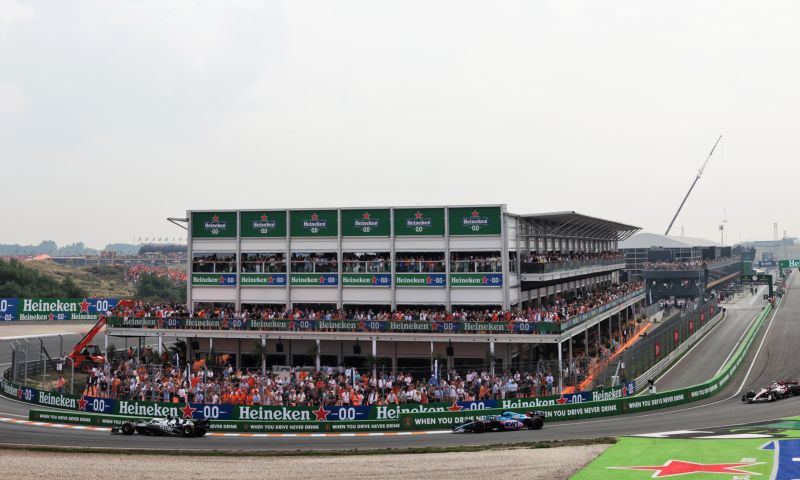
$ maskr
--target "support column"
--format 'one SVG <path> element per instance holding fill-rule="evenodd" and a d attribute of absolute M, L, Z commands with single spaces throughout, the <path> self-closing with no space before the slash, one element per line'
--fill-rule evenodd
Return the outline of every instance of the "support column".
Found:
<path fill-rule="evenodd" d="M 489 342 L 490 344 L 490 354 L 491 358 L 490 365 L 490 373 L 491 377 L 495 377 L 494 358 L 495 351 L 494 344 L 494 340 L 490 338 Z"/>
<path fill-rule="evenodd" d="M 560 395 L 563 390 L 563 377 L 562 354 L 562 343 L 560 339 L 557 345 L 558 351 L 558 394 Z"/>
<path fill-rule="evenodd" d="M 315 366 L 317 371 L 319 372 L 321 368 L 321 346 L 320 341 L 321 340 L 317 339 L 315 340 L 316 344 L 316 351 Z"/>
<path fill-rule="evenodd" d="M 161 358 L 163 351 L 163 334 L 159 334 L 158 337 L 158 349 L 159 363 L 161 362 Z"/>
<path fill-rule="evenodd" d="M 570 378 L 573 378 L 575 373 L 573 366 L 573 337 L 570 337 L 568 341 L 569 341 L 568 348 L 568 363 Z M 576 383 L 573 380 L 572 384 Z"/>
<path fill-rule="evenodd" d="M 106 331 L 104 334 L 104 352 L 103 350 L 104 356 L 107 356 L 108 352 L 108 345 L 109 335 L 106 329 Z"/>
<path fill-rule="evenodd" d="M 262 376 L 267 374 L 266 373 L 266 338 L 262 336 L 261 341 L 261 366 Z"/>
<path fill-rule="evenodd" d="M 377 341 L 374 337 L 372 340 L 372 349 L 373 369 L 373 378 L 377 379 Z"/>
<path fill-rule="evenodd" d="M 397 342 L 393 340 L 392 345 L 393 345 L 392 350 L 392 373 L 396 375 L 397 369 Z"/>

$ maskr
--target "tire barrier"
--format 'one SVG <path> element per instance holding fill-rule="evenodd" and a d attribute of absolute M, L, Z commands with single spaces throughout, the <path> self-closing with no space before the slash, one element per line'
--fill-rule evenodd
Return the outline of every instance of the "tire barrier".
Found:
<path fill-rule="evenodd" d="M 212 418 L 209 431 L 295 433 L 300 432 L 359 432 L 405 430 L 433 430 L 448 429 L 463 421 L 480 416 L 500 414 L 505 411 L 524 412 L 535 410 L 545 411 L 547 421 L 571 420 L 634 413 L 675 406 L 708 398 L 720 391 L 733 377 L 740 367 L 772 308 L 769 304 L 762 311 L 750 327 L 743 340 L 717 375 L 702 384 L 645 396 L 631 396 L 630 385 L 561 396 L 494 401 L 357 407 L 275 407 L 261 406 L 159 403 L 65 395 L 13 384 L 5 379 L 0 380 L 0 394 L 35 405 L 60 409 L 60 411 L 34 409 L 30 411 L 30 420 L 89 425 L 116 426 L 126 419 L 161 417 L 169 415 L 196 418 Z"/>

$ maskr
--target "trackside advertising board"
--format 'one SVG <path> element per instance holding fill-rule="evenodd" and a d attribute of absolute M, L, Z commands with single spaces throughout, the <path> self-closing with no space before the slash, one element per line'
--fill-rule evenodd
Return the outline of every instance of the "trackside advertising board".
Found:
<path fill-rule="evenodd" d="M 66 299 L 46 298 L 0 298 L 0 320 L 7 321 L 21 320 L 26 321 L 73 320 L 98 321 L 100 315 L 116 307 L 119 299 L 111 298 L 70 298 Z"/>

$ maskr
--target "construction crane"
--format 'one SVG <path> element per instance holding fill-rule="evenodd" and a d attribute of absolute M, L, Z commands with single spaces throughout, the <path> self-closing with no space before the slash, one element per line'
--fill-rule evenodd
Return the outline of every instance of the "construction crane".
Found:
<path fill-rule="evenodd" d="M 721 140 L 722 135 L 720 135 L 711 150 L 702 166 L 698 171 L 697 175 L 690 187 L 690 188 L 685 196 L 682 201 L 667 229 L 664 235 L 668 235 L 683 207 L 688 198 L 701 176 L 716 148 Z"/>

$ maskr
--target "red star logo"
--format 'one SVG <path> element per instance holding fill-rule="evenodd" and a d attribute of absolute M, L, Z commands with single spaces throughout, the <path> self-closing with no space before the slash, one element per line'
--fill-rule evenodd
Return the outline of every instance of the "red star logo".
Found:
<path fill-rule="evenodd" d="M 447 410 L 453 412 L 455 412 L 463 410 L 464 407 L 456 404 L 456 402 L 453 402 L 452 406 L 448 407 Z"/>
<path fill-rule="evenodd" d="M 83 313 L 88 313 L 88 311 L 90 304 L 85 300 L 87 299 L 83 299 L 83 301 L 78 304 L 80 307 L 80 312 Z"/>
<path fill-rule="evenodd" d="M 656 357 L 660 356 L 660 344 L 659 342 L 655 342 L 655 355 Z"/>
<path fill-rule="evenodd" d="M 262 214 L 260 218 L 262 222 L 263 221 L 267 221 L 268 217 L 266 214 Z"/>
<path fill-rule="evenodd" d="M 628 390 L 627 391 L 627 386 L 623 386 L 621 390 L 622 394 L 623 397 L 627 396 Z"/>
<path fill-rule="evenodd" d="M 212 221 L 214 222 L 218 222 L 219 220 L 218 214 L 217 216 L 216 214 L 212 217 Z"/>
<path fill-rule="evenodd" d="M 471 213 L 471 215 L 474 219 L 475 218 L 479 217 L 479 212 L 477 210 L 473 210 Z"/>
<path fill-rule="evenodd" d="M 373 284 L 377 284 L 378 280 L 376 276 L 373 276 L 371 280 L 372 285 Z"/>
<path fill-rule="evenodd" d="M 366 329 L 366 325 L 364 321 L 360 321 L 358 325 L 358 327 L 359 331 L 363 331 Z"/>
<path fill-rule="evenodd" d="M 423 213 L 419 211 L 417 211 L 414 215 L 416 219 L 421 219 L 423 217 Z"/>
<path fill-rule="evenodd" d="M 55 315 L 52 313 L 50 313 L 48 318 L 49 318 L 50 321 L 53 321 L 55 319 Z"/>
<path fill-rule="evenodd" d="M 515 323 L 512 321 L 510 321 L 506 324 L 508 332 L 509 331 L 513 331 Z"/>
<path fill-rule="evenodd" d="M 24 396 L 24 392 L 22 387 L 19 387 L 17 393 L 17 395 L 18 399 L 22 399 Z"/>
<path fill-rule="evenodd" d="M 700 317 L 701 322 L 705 320 L 705 315 L 706 314 L 702 313 L 701 312 Z"/>
<path fill-rule="evenodd" d="M 320 276 L 319 278 L 319 282 L 320 284 L 324 284 L 325 283 L 325 279 L 324 276 Z"/>
<path fill-rule="evenodd" d="M 294 320 L 291 320 L 288 325 L 288 329 L 290 330 L 294 330 L 295 328 L 295 324 Z"/>
<path fill-rule="evenodd" d="M 81 396 L 81 397 L 78 401 L 78 406 L 79 410 L 86 411 L 87 404 L 89 403 L 85 398 L 85 396 Z"/>
<path fill-rule="evenodd" d="M 707 464 L 676 460 L 668 460 L 664 465 L 652 466 L 606 467 L 614 469 L 652 471 L 656 472 L 650 478 L 662 478 L 672 476 L 696 473 L 717 473 L 733 475 L 753 475 L 753 472 L 741 470 L 738 467 L 752 466 L 764 462 L 746 463 L 735 463 Z"/>
<path fill-rule="evenodd" d="M 482 283 L 484 284 L 488 284 L 488 278 L 485 276 L 483 276 L 482 279 Z"/>
<path fill-rule="evenodd" d="M 693 320 L 690 320 L 689 323 L 689 331 L 692 332 L 693 332 L 694 328 L 694 324 Z"/>
<path fill-rule="evenodd" d="M 370 218 L 370 214 L 367 212 L 365 212 L 362 216 L 363 219 L 365 220 L 369 220 Z"/>
<path fill-rule="evenodd" d="M 432 282 L 432 278 L 429 276 L 426 277 L 426 282 L 427 284 L 431 284 Z"/>
<path fill-rule="evenodd" d="M 317 221 L 318 219 L 319 218 L 317 213 L 312 213 L 310 218 L 311 218 L 312 221 Z"/>
<path fill-rule="evenodd" d="M 558 404 L 563 405 L 567 403 L 568 401 L 569 400 L 565 397 L 563 396 L 557 400 L 557 402 Z"/>
<path fill-rule="evenodd" d="M 438 324 L 435 322 L 431 322 L 430 325 L 430 330 L 433 331 L 437 331 L 438 329 Z"/>
<path fill-rule="evenodd" d="M 157 321 L 159 328 L 163 328 L 164 324 L 164 322 L 163 318 L 159 318 Z"/>
<path fill-rule="evenodd" d="M 312 412 L 314 413 L 316 417 L 316 421 L 327 421 L 327 416 L 328 416 L 330 412 L 324 409 L 322 405 L 320 405 L 318 410 Z"/>
<path fill-rule="evenodd" d="M 191 405 L 187 403 L 184 407 L 179 410 L 183 413 L 183 418 L 193 418 L 193 413 L 198 409 L 191 407 Z"/>
<path fill-rule="evenodd" d="M 272 276 L 268 276 L 266 281 L 270 284 L 273 283 L 273 278 Z"/>

